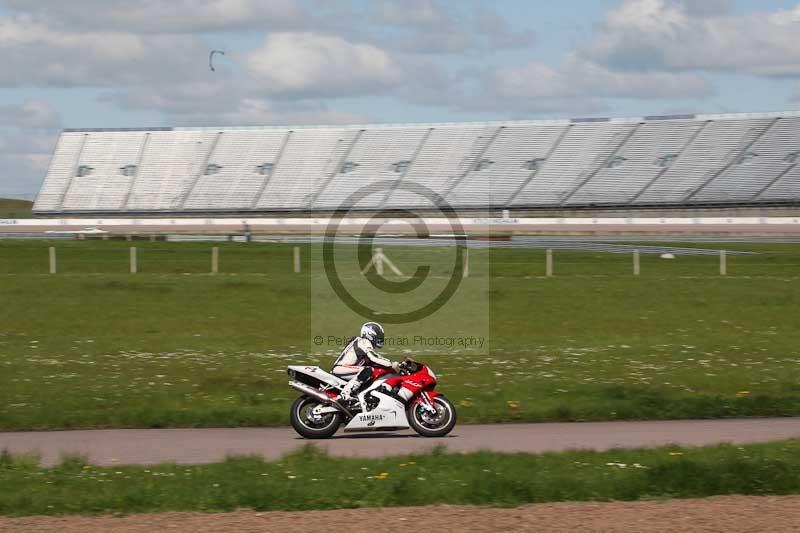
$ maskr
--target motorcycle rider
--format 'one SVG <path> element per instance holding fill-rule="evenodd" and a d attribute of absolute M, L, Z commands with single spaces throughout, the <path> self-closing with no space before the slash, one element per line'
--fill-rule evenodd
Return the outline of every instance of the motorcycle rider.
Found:
<path fill-rule="evenodd" d="M 343 400 L 348 402 L 354 399 L 361 388 L 372 381 L 372 367 L 392 368 L 397 373 L 400 363 L 392 361 L 380 355 L 375 349 L 383 347 L 385 336 L 383 327 L 379 324 L 374 322 L 368 322 L 362 325 L 359 336 L 352 338 L 339 355 L 332 370 L 333 374 L 343 379 L 349 379 L 339 396 Z"/>

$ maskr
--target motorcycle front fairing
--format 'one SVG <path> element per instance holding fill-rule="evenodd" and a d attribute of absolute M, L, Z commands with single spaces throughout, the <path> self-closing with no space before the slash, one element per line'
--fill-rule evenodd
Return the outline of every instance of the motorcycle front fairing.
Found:
<path fill-rule="evenodd" d="M 420 369 L 410 374 L 402 375 L 391 375 L 387 377 L 385 382 L 390 388 L 401 387 L 407 389 L 415 398 L 424 390 L 433 390 L 437 383 L 436 375 L 426 366 L 422 365 Z"/>

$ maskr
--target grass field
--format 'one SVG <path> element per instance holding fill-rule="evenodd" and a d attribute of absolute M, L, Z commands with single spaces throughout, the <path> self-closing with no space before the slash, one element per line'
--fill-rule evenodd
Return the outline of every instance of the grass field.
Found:
<path fill-rule="evenodd" d="M 220 243 L 220 275 L 209 275 L 211 243 L 139 243 L 140 273 L 128 275 L 128 243 L 111 241 L 57 242 L 0 242 L 0 429 L 266 425 L 285 424 L 294 392 L 286 386 L 285 366 L 290 363 L 332 364 L 334 347 L 315 348 L 311 341 L 312 300 L 307 247 L 303 247 L 303 274 L 293 274 L 291 245 Z M 471 253 L 476 265 L 490 265 L 490 270 L 474 269 L 470 279 L 482 280 L 485 292 L 475 292 L 474 308 L 488 315 L 489 354 L 415 348 L 413 352 L 440 374 L 440 388 L 458 405 L 460 422 L 630 419 L 781 415 L 800 415 L 800 247 L 791 245 L 725 245 L 726 249 L 759 250 L 758 256 L 729 256 L 728 277 L 719 277 L 717 257 L 681 257 L 672 261 L 643 256 L 641 277 L 632 277 L 630 256 L 557 251 L 554 278 L 545 278 L 543 250 L 505 250 Z M 59 274 L 47 275 L 47 246 L 58 247 Z M 422 331 L 462 327 L 457 323 L 438 323 L 436 314 L 418 328 Z M 356 331 L 359 323 L 345 323 L 341 335 Z M 389 350 L 386 355 L 398 359 L 406 354 Z M 425 252 L 435 262 L 438 251 Z"/>
<path fill-rule="evenodd" d="M 199 466 L 165 464 L 149 467 L 93 467 L 78 457 L 66 458 L 61 465 L 50 470 L 37 467 L 35 459 L 0 454 L 0 515 L 108 514 L 165 511 L 293 510 L 455 504 L 511 506 L 534 502 L 684 498 L 731 494 L 754 495 L 780 495 L 800 492 L 800 440 L 736 447 L 728 445 L 683 449 L 675 447 L 601 452 L 578 451 L 537 455 L 488 453 L 455 454 L 439 453 L 368 460 L 361 458 L 332 458 L 309 446 L 272 463 L 249 457 L 231 458 L 222 463 Z"/>
<path fill-rule="evenodd" d="M 5 199 L 0 198 L 0 219 L 5 218 L 23 218 L 30 217 L 33 205 L 33 201 Z"/>

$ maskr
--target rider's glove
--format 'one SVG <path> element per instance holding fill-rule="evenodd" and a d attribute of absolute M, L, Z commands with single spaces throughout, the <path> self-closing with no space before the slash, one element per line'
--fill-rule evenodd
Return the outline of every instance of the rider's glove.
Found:
<path fill-rule="evenodd" d="M 395 361 L 391 363 L 391 365 L 392 369 L 396 372 L 398 372 L 400 368 L 401 364 L 401 363 Z"/>

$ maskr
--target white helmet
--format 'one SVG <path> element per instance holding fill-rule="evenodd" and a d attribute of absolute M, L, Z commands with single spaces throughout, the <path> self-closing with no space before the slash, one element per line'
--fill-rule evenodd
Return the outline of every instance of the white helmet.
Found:
<path fill-rule="evenodd" d="M 368 322 L 362 325 L 360 335 L 361 337 L 370 341 L 374 347 L 379 348 L 383 347 L 384 343 L 384 329 L 380 324 L 373 322 Z"/>

